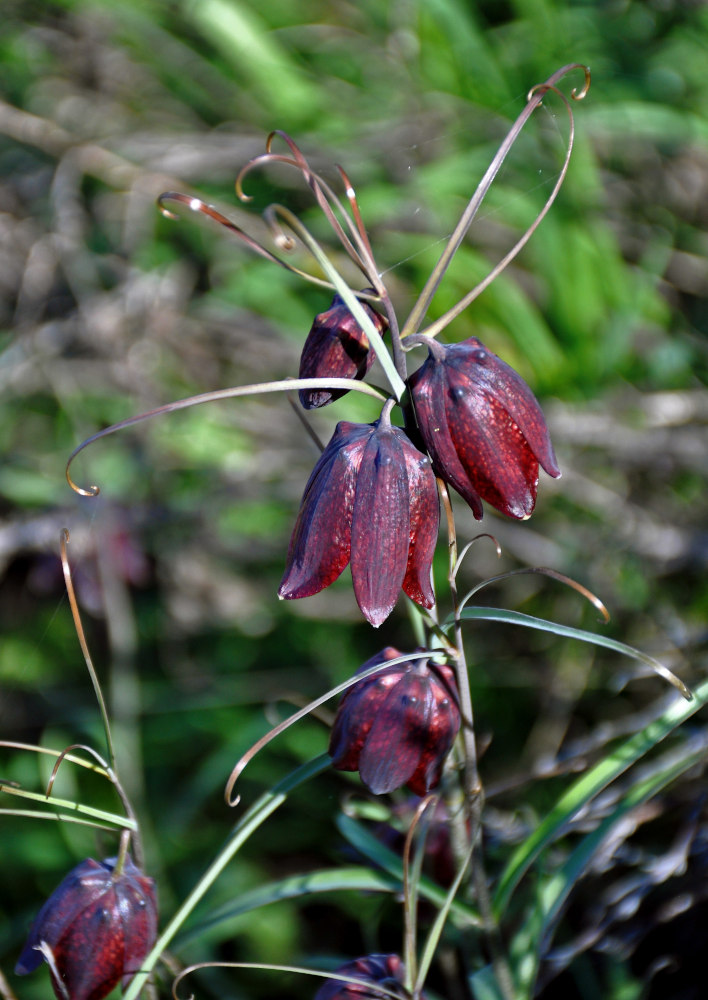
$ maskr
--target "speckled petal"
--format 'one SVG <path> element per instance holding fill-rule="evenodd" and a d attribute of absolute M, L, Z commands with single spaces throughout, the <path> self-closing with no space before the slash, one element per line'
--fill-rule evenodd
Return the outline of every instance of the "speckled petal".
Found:
<path fill-rule="evenodd" d="M 355 596 L 363 615 L 377 628 L 390 614 L 396 602 L 406 572 L 410 533 L 408 478 L 402 446 L 398 435 L 391 426 L 378 425 L 366 444 L 357 479 L 352 522 L 351 567 Z"/>
<path fill-rule="evenodd" d="M 372 433 L 372 426 L 343 422 L 338 425 L 332 438 L 317 463 L 307 483 L 289 547 L 286 569 L 278 591 L 280 598 L 292 599 L 310 596 L 330 585 L 341 573 L 349 562 L 351 551 L 351 527 L 357 476 L 366 442 Z"/>

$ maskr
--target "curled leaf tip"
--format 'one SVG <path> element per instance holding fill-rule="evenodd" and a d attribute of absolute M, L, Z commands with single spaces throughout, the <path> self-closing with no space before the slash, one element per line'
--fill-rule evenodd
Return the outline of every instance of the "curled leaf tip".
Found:
<path fill-rule="evenodd" d="M 591 75 L 589 67 L 580 63 L 575 63 L 564 67 L 555 73 L 544 82 L 536 85 L 530 89 L 527 95 L 527 103 L 535 96 L 539 94 L 542 96 L 549 91 L 553 91 L 562 96 L 556 85 L 559 80 L 569 72 L 575 69 L 579 69 L 583 70 L 584 76 L 584 83 L 580 90 L 574 87 L 571 91 L 571 98 L 576 101 L 584 99 L 589 90 L 591 82 Z"/>
<path fill-rule="evenodd" d="M 71 457 L 67 463 L 65 473 L 66 479 L 71 489 L 78 495 L 86 497 L 95 497 L 99 495 L 100 491 L 100 487 L 95 484 L 84 488 L 74 482 L 70 475 L 69 469 L 72 458 Z M 68 542 L 68 531 L 65 538 Z"/>
<path fill-rule="evenodd" d="M 577 68 L 583 69 L 585 77 L 583 87 L 578 91 L 576 87 L 571 90 L 571 98 L 576 101 L 583 100 L 586 96 L 590 88 L 591 82 L 591 72 L 589 67 L 581 64 Z"/>

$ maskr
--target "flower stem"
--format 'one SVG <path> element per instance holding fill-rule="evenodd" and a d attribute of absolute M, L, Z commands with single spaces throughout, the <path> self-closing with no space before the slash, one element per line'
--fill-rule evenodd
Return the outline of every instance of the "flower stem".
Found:
<path fill-rule="evenodd" d="M 452 506 L 448 490 L 444 483 L 438 479 L 439 487 L 447 522 L 449 555 L 449 570 L 448 579 L 454 616 L 455 651 L 459 697 L 459 705 L 462 718 L 461 734 L 464 748 L 464 762 L 463 783 L 465 820 L 469 827 L 469 842 L 472 850 L 471 876 L 499 989 L 505 1000 L 514 1000 L 515 995 L 512 975 L 502 945 L 489 894 L 483 860 L 481 818 L 484 800 L 483 789 L 479 776 L 471 692 L 464 648 L 456 576 L 458 565 L 458 551 L 456 531 Z"/>
<path fill-rule="evenodd" d="M 236 853 L 251 835 L 287 798 L 289 792 L 330 765 L 329 754 L 323 754 L 299 767 L 272 789 L 260 797 L 236 825 L 231 836 L 168 924 L 151 951 L 142 962 L 140 971 L 136 973 L 124 995 L 124 1000 L 135 1000 L 160 957 L 184 922 Z"/>

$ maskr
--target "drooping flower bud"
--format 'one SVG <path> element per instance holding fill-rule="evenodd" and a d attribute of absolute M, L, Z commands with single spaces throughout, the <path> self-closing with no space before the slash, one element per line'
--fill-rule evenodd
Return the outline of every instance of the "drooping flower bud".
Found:
<path fill-rule="evenodd" d="M 120 874 L 114 874 L 116 858 L 109 858 L 100 863 L 92 859 L 85 860 L 72 870 L 44 904 L 33 925 L 15 970 L 18 976 L 32 972 L 45 960 L 49 964 L 53 988 L 58 1000 L 102 1000 L 120 981 L 125 989 L 155 942 L 157 934 L 157 905 L 153 880 L 144 875 L 127 856 Z"/>
<path fill-rule="evenodd" d="M 424 659 L 417 659 L 392 665 L 352 686 L 342 697 L 331 733 L 329 751 L 334 768 L 347 771 L 358 770 L 363 783 L 374 794 L 387 793 L 405 785 L 417 795 L 425 795 L 439 784 L 444 761 L 451 748 L 460 726 L 457 683 L 451 667 Z M 358 672 L 403 655 L 397 649 L 389 646 L 364 664 Z"/>
<path fill-rule="evenodd" d="M 375 988 L 379 986 L 402 998 L 409 997 L 404 987 L 405 971 L 401 958 L 394 954 L 375 954 L 348 962 L 336 970 L 337 974 L 349 976 L 362 980 L 366 986 L 334 980 L 327 980 L 317 993 L 314 1000 L 356 1000 L 363 997 L 373 1000 L 385 1000 L 388 995 Z M 421 993 L 421 1000 L 425 999 Z"/>
<path fill-rule="evenodd" d="M 543 414 L 530 388 L 516 372 L 474 337 L 457 344 L 443 345 L 430 339 L 428 360 L 409 378 L 409 385 L 421 434 L 437 474 L 460 493 L 479 520 L 483 516 L 482 498 L 510 517 L 525 518 L 532 513 L 536 498 L 539 463 L 550 476 L 558 478 L 560 474 Z"/>
<path fill-rule="evenodd" d="M 362 379 L 369 370 L 376 356 L 370 349 L 369 341 L 364 331 L 339 295 L 335 295 L 329 309 L 316 316 L 303 348 L 300 360 L 299 377 L 334 377 Z M 345 395 L 348 390 L 311 389 L 299 391 L 300 402 L 306 410 L 322 407 Z M 383 334 L 386 327 L 385 320 L 366 302 L 361 300 L 361 305 L 379 332 Z"/>
<path fill-rule="evenodd" d="M 371 624 L 377 627 L 390 615 L 401 587 L 413 601 L 430 608 L 434 602 L 430 570 L 439 527 L 439 509 L 435 479 L 428 457 L 418 451 L 402 429 L 390 424 L 391 403 L 386 403 L 380 419 L 374 425 L 340 422 L 308 480 L 288 551 L 287 565 L 278 596 L 289 599 L 311 596 L 333 583 L 350 561 L 355 595 L 358 605 Z"/>

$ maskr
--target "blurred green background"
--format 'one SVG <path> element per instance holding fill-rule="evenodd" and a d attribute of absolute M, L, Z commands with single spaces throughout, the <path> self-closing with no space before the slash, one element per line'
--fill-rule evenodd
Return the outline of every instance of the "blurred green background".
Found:
<path fill-rule="evenodd" d="M 197 193 L 267 240 L 259 214 L 274 198 L 293 208 L 337 251 L 296 174 L 271 170 L 250 176 L 251 207 L 235 204 L 234 177 L 274 128 L 286 130 L 334 186 L 340 162 L 355 184 L 377 259 L 403 318 L 530 87 L 569 61 L 589 64 L 594 80 L 587 100 L 575 106 L 577 139 L 570 172 L 556 204 L 519 258 L 449 330 L 455 340 L 477 335 L 521 372 L 542 400 L 563 472 L 558 483 L 542 476 L 537 510 L 529 524 L 507 523 L 489 511 L 483 524 L 504 546 L 500 563 L 487 543 L 476 544 L 463 572 L 464 585 L 520 565 L 551 565 L 599 593 L 613 613 L 608 633 L 658 656 L 690 683 L 705 672 L 708 600 L 706 504 L 708 396 L 708 7 L 702 2 L 487 2 L 420 0 L 337 2 L 4 0 L 0 28 L 0 241 L 0 738 L 59 747 L 82 741 L 103 748 L 99 718 L 64 594 L 58 555 L 60 529 L 71 531 L 70 555 L 89 640 L 114 718 L 121 773 L 144 823 L 150 872 L 158 878 L 163 913 L 168 916 L 214 855 L 233 821 L 220 794 L 235 759 L 297 700 L 318 695 L 387 643 L 409 648 L 415 642 L 402 604 L 377 634 L 360 621 L 348 575 L 314 599 L 280 603 L 275 599 L 289 534 L 315 453 L 282 395 L 217 403 L 149 422 L 91 447 L 72 467 L 77 482 L 102 486 L 98 499 L 79 498 L 65 485 L 64 464 L 79 441 L 110 423 L 192 393 L 296 374 L 299 345 L 329 296 L 252 255 L 227 233 L 192 216 L 173 223 L 160 217 L 154 199 L 167 188 Z M 480 624 L 468 635 L 484 778 L 489 787 L 491 866 L 508 855 L 515 822 L 531 828 L 563 786 L 563 774 L 593 761 L 616 736 L 632 731 L 666 696 L 664 685 L 600 651 L 518 630 Z M 706 871 L 703 772 L 694 774 L 637 821 L 578 889 L 564 932 L 565 949 L 548 957 L 543 996 L 692 997 L 698 942 L 708 923 L 695 873 Z M 375 898 L 273 905 L 179 952 L 185 962 L 215 957 L 293 963 L 399 948 L 398 908 Z M 561 102 L 550 98 L 515 145 L 432 306 L 431 317 L 446 310 L 502 256 L 543 205 L 562 162 L 568 122 Z M 88 854 L 115 854 L 115 841 L 72 827 L 1 816 L 0 966 L 22 999 L 48 996 L 47 975 L 17 981 L 11 973 L 30 919 L 66 870 Z M 276 818 L 223 876 L 210 900 L 222 902 L 269 878 L 347 859 L 333 821 L 349 781 L 326 775 Z M 483 600 L 588 628 L 601 628 L 578 596 L 541 577 L 522 577 L 482 593 Z M 312 720 L 291 731 L 252 764 L 241 789 L 246 802 L 300 761 L 326 749 L 326 728 Z M 199 990 L 215 996 L 311 996 L 312 983 L 291 979 L 282 990 L 266 973 L 204 977 Z M 616 903 L 618 881 L 675 851 L 681 842 L 685 864 L 667 868 L 628 917 Z M 47 776 L 32 754 L 2 748 L 0 776 L 40 790 Z M 312 419 L 325 440 L 339 419 L 374 420 L 372 401 L 348 396 Z M 65 767 L 56 791 L 114 809 L 106 789 Z M 664 948 L 688 985 L 651 965 Z M 463 541 L 480 529 L 458 503 Z M 669 904 L 689 893 L 683 916 Z M 602 950 L 587 929 L 603 926 Z M 650 946 L 659 925 L 662 949 Z"/>

